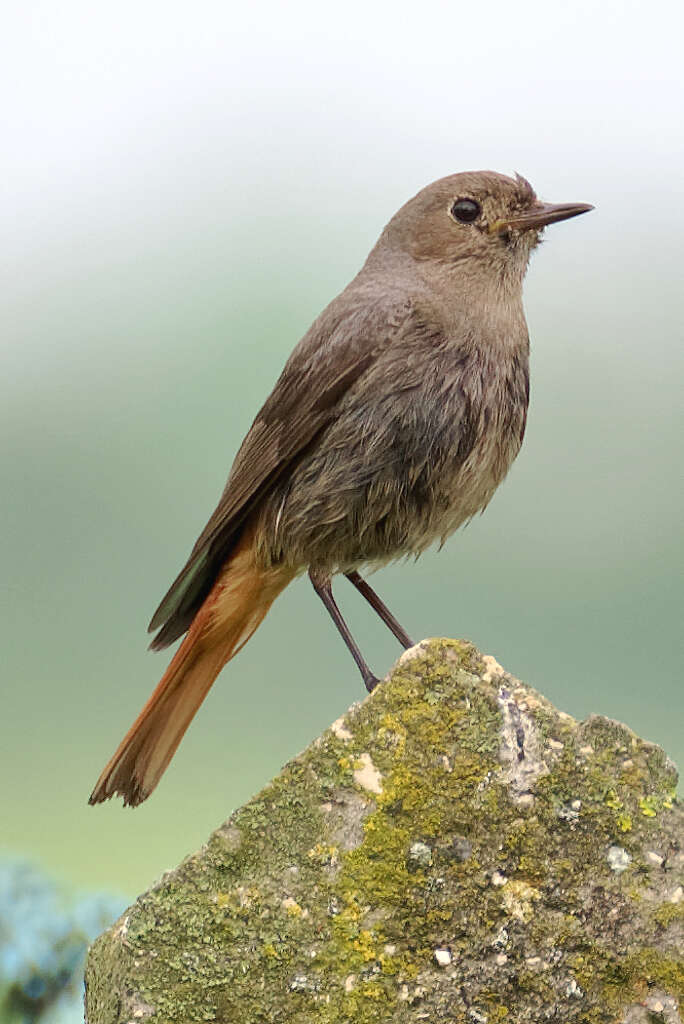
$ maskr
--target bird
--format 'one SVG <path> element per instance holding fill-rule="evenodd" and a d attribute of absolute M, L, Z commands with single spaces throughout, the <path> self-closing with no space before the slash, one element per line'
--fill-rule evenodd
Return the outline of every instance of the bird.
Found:
<path fill-rule="evenodd" d="M 153 792 L 195 714 L 220 671 L 250 639 L 274 601 L 296 577 L 306 572 L 354 659 L 369 692 L 378 684 L 340 612 L 332 593 L 332 577 L 342 574 L 365 598 L 405 649 L 412 639 L 360 573 L 442 542 L 487 505 L 522 447 L 529 397 L 529 340 L 522 300 L 523 281 L 531 254 L 547 226 L 594 209 L 589 203 L 542 203 L 526 178 L 485 171 L 449 174 L 422 189 L 389 220 L 358 274 L 318 317 L 296 346 L 239 448 L 218 505 L 150 622 L 151 648 L 157 651 L 184 637 L 164 675 L 97 781 L 88 802 L 93 805 L 119 794 L 126 805 L 137 806 Z"/>

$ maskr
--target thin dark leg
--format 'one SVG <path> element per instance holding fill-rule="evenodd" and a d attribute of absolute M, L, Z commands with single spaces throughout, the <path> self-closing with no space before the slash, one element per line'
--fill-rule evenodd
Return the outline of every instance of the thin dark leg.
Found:
<path fill-rule="evenodd" d="M 378 678 L 371 672 L 349 630 L 333 597 L 330 578 L 319 578 L 310 571 L 309 576 L 314 589 L 323 602 L 356 663 L 361 673 L 366 688 L 370 693 L 379 682 Z"/>
<path fill-rule="evenodd" d="M 344 575 L 351 582 L 372 607 L 406 650 L 415 645 L 404 629 L 371 587 L 355 570 Z"/>

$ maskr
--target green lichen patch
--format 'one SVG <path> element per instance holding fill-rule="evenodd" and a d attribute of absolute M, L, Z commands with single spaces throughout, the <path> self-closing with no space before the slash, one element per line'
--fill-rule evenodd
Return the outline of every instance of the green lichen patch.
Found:
<path fill-rule="evenodd" d="M 620 1010 L 655 986 L 675 997 L 681 990 L 681 961 L 678 957 L 677 871 L 681 871 L 681 809 L 673 800 L 674 772 L 665 755 L 621 725 L 597 718 L 578 724 L 464 642 L 443 640 L 422 643 L 365 702 L 355 707 L 209 838 L 207 845 L 143 896 L 91 950 L 87 975 L 89 1024 L 125 1021 L 317 1022 L 518 1021 L 541 1021 L 553 1009 L 558 1020 L 596 1022 L 620 1021 Z"/>

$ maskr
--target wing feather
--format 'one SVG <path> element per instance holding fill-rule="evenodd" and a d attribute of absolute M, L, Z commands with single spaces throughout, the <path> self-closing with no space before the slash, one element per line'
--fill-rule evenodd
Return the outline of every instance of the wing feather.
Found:
<path fill-rule="evenodd" d="M 405 298 L 369 302 L 367 296 L 350 294 L 350 288 L 332 303 L 314 323 L 292 354 L 273 390 L 255 419 L 238 452 L 221 499 L 193 548 L 187 562 L 163 598 L 150 623 L 149 631 L 160 629 L 150 646 L 160 650 L 186 632 L 239 536 L 243 523 L 275 481 L 289 468 L 323 429 L 330 423 L 341 400 L 380 355 L 406 328 L 412 314 L 412 304 Z"/>

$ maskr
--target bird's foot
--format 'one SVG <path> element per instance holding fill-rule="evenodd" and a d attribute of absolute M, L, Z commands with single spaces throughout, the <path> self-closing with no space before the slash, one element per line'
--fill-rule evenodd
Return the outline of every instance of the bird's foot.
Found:
<path fill-rule="evenodd" d="M 366 672 L 368 673 L 363 673 L 363 678 L 364 684 L 368 693 L 372 693 L 379 683 L 380 679 L 370 672 Z"/>

